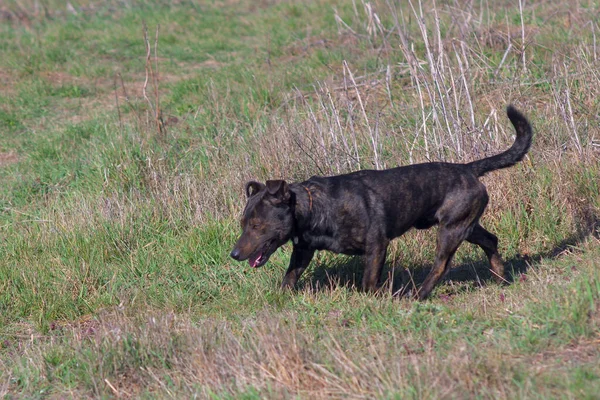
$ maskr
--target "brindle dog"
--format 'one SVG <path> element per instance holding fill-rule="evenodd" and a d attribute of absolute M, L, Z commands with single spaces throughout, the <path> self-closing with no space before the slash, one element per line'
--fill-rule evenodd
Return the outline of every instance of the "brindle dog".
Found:
<path fill-rule="evenodd" d="M 282 283 L 283 288 L 292 288 L 309 264 L 316 250 L 324 250 L 351 255 L 364 255 L 365 268 L 362 286 L 364 290 L 376 291 L 385 260 L 388 243 L 411 228 L 424 229 L 439 225 L 437 236 L 437 252 L 433 268 L 417 292 L 418 299 L 425 299 L 437 283 L 449 271 L 451 259 L 463 240 L 479 245 L 487 255 L 493 274 L 498 281 L 504 281 L 504 265 L 497 249 L 498 238 L 478 224 L 488 202 L 488 195 L 485 187 L 477 178 L 488 172 L 512 166 L 524 157 L 531 145 L 532 129 L 526 118 L 512 106 L 508 106 L 507 114 L 516 131 L 516 140 L 506 152 L 465 164 L 435 162 L 411 165 L 384 170 L 363 170 L 331 177 L 313 177 L 303 182 L 289 184 L 282 180 L 269 180 L 264 184 L 253 181 L 247 183 L 245 189 L 248 200 L 241 219 L 242 233 L 230 256 L 239 262 L 248 259 L 251 266 L 256 268 L 264 265 L 275 250 L 291 239 L 294 245 L 290 263 Z"/>

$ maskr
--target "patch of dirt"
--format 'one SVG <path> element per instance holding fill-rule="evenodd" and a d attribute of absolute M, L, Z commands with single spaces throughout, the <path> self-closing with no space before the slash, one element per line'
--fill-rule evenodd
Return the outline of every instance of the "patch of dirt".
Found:
<path fill-rule="evenodd" d="M 214 69 L 222 67 L 225 64 L 212 59 L 209 59 L 199 64 L 200 67 L 212 68 Z"/>
<path fill-rule="evenodd" d="M 18 155 L 11 151 L 12 152 L 8 152 L 0 153 L 0 167 L 2 167 L 10 165 L 15 163 L 19 161 L 19 159 Z"/>
<path fill-rule="evenodd" d="M 481 30 L 478 34 L 479 38 L 486 46 L 499 51 L 505 50 L 510 42 L 519 49 L 523 44 L 521 43 L 523 38 L 525 39 L 525 44 L 531 42 L 536 34 L 539 32 L 539 28 L 531 26 L 525 26 L 524 29 L 517 25 L 509 26 L 500 25 L 496 26 L 491 26 Z"/>
<path fill-rule="evenodd" d="M 305 40 L 299 41 L 290 45 L 285 49 L 285 53 L 294 58 L 306 56 L 315 49 L 323 48 L 327 49 L 332 47 L 333 43 L 325 38 L 318 38 L 316 37 L 311 39 L 307 44 Z"/>
<path fill-rule="evenodd" d="M 18 9 L 13 10 L 8 7 L 4 6 L 0 8 L 0 21 L 6 23 L 10 23 L 24 25 L 29 28 L 31 25 L 31 14 L 27 12 L 22 9 Z"/>
<path fill-rule="evenodd" d="M 531 365 L 537 370 L 541 370 L 551 368 L 570 367 L 583 364 L 596 364 L 600 359 L 600 336 L 587 340 L 582 340 L 574 343 L 563 348 L 543 352 L 533 357 L 530 361 Z"/>
<path fill-rule="evenodd" d="M 15 79 L 10 72 L 0 69 L 0 92 L 2 92 L 4 96 L 11 93 L 14 92 L 13 86 L 14 86 Z"/>
<path fill-rule="evenodd" d="M 289 45 L 285 48 L 281 57 L 271 60 L 271 62 L 280 62 L 285 63 L 296 62 L 297 60 L 305 58 L 315 51 L 319 49 L 347 48 L 349 52 L 354 50 L 359 42 L 358 38 L 355 35 L 343 33 L 338 36 L 338 40 L 334 40 L 330 38 L 316 37 L 299 40 Z"/>
<path fill-rule="evenodd" d="M 70 83 L 78 81 L 77 78 L 65 72 L 57 71 L 48 71 L 46 72 L 42 72 L 41 75 L 43 77 L 51 83 L 58 85 L 63 85 L 66 83 Z"/>

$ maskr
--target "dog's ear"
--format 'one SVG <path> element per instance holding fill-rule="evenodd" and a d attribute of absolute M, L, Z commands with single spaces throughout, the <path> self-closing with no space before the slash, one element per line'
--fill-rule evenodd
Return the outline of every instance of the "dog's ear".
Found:
<path fill-rule="evenodd" d="M 291 196 L 287 182 L 283 180 L 270 180 L 266 182 L 267 192 L 276 199 L 277 202 L 288 202 Z"/>
<path fill-rule="evenodd" d="M 265 187 L 265 185 L 259 182 L 254 181 L 250 181 L 246 183 L 245 190 L 247 197 L 249 198 L 256 194 L 257 193 Z"/>

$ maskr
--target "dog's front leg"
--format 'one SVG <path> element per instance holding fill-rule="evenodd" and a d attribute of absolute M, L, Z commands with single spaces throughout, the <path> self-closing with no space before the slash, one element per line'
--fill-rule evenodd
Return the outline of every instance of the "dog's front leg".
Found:
<path fill-rule="evenodd" d="M 312 260 L 315 250 L 303 248 L 294 245 L 288 269 L 283 279 L 282 284 L 282 288 L 287 289 L 293 289 L 295 286 L 299 278 L 310 262 Z"/>

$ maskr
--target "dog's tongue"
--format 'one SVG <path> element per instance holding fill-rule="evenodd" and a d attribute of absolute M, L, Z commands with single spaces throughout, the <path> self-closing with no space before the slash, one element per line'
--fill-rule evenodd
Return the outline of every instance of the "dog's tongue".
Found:
<path fill-rule="evenodd" d="M 250 257 L 249 260 L 249 264 L 254 268 L 256 268 L 259 263 L 261 262 L 263 255 L 262 251 L 261 253 L 258 254 Z"/>

